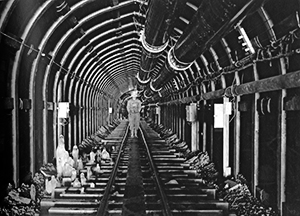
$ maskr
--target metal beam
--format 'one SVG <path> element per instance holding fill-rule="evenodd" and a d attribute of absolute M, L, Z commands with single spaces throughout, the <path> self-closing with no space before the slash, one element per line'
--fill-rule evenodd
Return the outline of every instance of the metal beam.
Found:
<path fill-rule="evenodd" d="M 284 89 L 287 89 L 300 87 L 300 70 L 292 72 L 282 75 L 275 76 L 268 78 L 239 85 L 235 85 L 227 87 L 227 88 L 205 93 L 201 95 L 197 95 L 167 102 L 161 103 L 159 104 L 185 103 L 189 103 L 201 100 L 211 100 L 220 98 L 225 96 L 227 97 L 231 97 L 244 95 L 264 92 L 273 91 Z"/>

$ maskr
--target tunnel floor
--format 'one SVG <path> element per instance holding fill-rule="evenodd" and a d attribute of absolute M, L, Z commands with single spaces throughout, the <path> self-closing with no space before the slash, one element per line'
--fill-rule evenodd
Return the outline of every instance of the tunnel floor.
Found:
<path fill-rule="evenodd" d="M 167 142 L 174 136 L 170 134 L 163 138 L 144 121 L 141 124 L 140 130 L 137 138 L 125 137 L 129 134 L 128 122 L 123 119 L 99 145 L 105 146 L 110 153 L 111 162 L 99 162 L 100 170 L 96 170 L 97 162 L 91 163 L 88 159 L 84 164 L 83 170 L 79 170 L 78 176 L 81 172 L 87 177 L 86 182 L 78 186 L 70 183 L 56 187 L 53 194 L 44 198 L 41 203 L 41 210 L 40 215 L 69 215 L 123 215 L 127 216 L 144 215 L 227 215 L 234 215 L 229 213 L 229 204 L 217 198 L 217 190 L 203 183 L 203 180 L 198 177 L 195 170 L 190 169 L 189 161 L 174 149 L 173 150 Z"/>

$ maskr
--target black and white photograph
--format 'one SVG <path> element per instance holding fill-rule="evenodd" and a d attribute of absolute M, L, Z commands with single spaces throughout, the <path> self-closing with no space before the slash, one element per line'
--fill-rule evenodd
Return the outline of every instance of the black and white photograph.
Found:
<path fill-rule="evenodd" d="M 0 0 L 0 216 L 249 216 L 300 216 L 300 0 Z"/>

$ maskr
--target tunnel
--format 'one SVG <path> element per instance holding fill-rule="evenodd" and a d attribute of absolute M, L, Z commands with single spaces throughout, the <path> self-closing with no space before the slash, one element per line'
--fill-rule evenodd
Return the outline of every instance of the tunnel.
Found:
<path fill-rule="evenodd" d="M 62 0 L 0 0 L 0 123 L 1 209 L 1 214 L 10 215 L 13 209 L 7 201 L 11 194 L 7 187 L 20 188 L 47 164 L 56 164 L 57 150 L 63 135 L 65 151 L 71 153 L 75 145 L 81 149 L 100 132 L 118 133 L 110 138 L 101 137 L 100 143 L 113 143 L 121 140 L 115 137 L 125 133 L 128 121 L 127 104 L 133 92 L 138 92 L 138 99 L 142 102 L 141 123 L 137 142 L 159 140 L 154 133 L 164 141 L 156 141 L 162 145 L 168 142 L 168 136 L 175 135 L 192 152 L 207 154 L 219 173 L 214 186 L 220 196 L 224 182 L 233 181 L 242 176 L 245 181 L 238 180 L 238 185 L 246 185 L 251 197 L 273 211 L 274 215 L 291 216 L 300 214 L 300 135 L 300 21 L 299 16 L 300 2 L 296 0 Z M 229 206 L 224 215 L 241 215 L 228 200 Z M 157 187 L 166 187 L 157 170 Z M 134 149 L 137 141 L 128 138 L 130 149 Z M 173 210 L 171 205 L 164 215 L 172 215 Z M 44 215 L 38 206 L 35 214 Z M 158 166 L 154 164 L 154 174 Z"/>

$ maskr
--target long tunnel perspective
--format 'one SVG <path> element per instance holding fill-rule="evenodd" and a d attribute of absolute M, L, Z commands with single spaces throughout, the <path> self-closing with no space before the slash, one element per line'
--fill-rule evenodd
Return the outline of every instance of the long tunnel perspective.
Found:
<path fill-rule="evenodd" d="M 113 125 L 117 122 L 127 121 L 126 105 L 133 91 L 137 91 L 142 104 L 142 121 L 168 128 L 193 151 L 207 152 L 219 174 L 218 185 L 230 177 L 235 178 L 240 174 L 247 180 L 247 186 L 253 196 L 262 201 L 262 191 L 266 192 L 268 201 L 266 205 L 275 210 L 278 215 L 287 216 L 300 215 L 300 23 L 300 0 L 0 0 L 0 125 L 1 214 L 6 205 L 4 201 L 8 194 L 7 187 L 13 182 L 15 187 L 20 187 L 29 176 L 34 176 L 44 164 L 55 162 L 57 147 L 63 134 L 65 148 L 68 152 L 95 134 L 103 126 Z"/>

